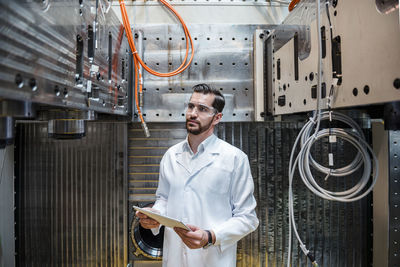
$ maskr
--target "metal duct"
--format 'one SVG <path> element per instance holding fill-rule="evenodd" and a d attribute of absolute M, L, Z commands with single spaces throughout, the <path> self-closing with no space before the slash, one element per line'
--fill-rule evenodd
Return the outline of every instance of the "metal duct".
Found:
<path fill-rule="evenodd" d="M 47 122 L 18 123 L 16 142 L 16 236 L 17 266 L 127 266 L 127 242 L 128 238 L 126 166 L 126 124 L 118 123 L 87 122 L 86 136 L 77 140 L 58 140 L 47 137 Z"/>

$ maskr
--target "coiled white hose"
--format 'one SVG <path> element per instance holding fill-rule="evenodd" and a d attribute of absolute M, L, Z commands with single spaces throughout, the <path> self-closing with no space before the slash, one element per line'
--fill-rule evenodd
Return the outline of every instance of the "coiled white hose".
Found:
<path fill-rule="evenodd" d="M 322 198 L 329 200 L 333 200 L 343 202 L 350 202 L 359 200 L 371 192 L 376 182 L 378 170 L 378 163 L 372 149 L 366 141 L 361 129 L 352 119 L 342 114 L 332 112 L 332 119 L 340 121 L 349 125 L 354 130 L 347 130 L 339 128 L 322 129 L 311 135 L 314 123 L 310 121 L 304 126 L 304 130 L 301 137 L 301 149 L 298 155 L 297 166 L 301 177 L 305 185 L 315 194 Z M 333 169 L 322 166 L 313 159 L 310 153 L 310 150 L 314 143 L 320 139 L 328 136 L 335 136 L 349 142 L 358 150 L 358 154 L 350 164 L 341 168 Z M 316 170 L 329 176 L 343 177 L 352 174 L 362 166 L 364 166 L 363 174 L 358 183 L 351 188 L 347 190 L 339 192 L 334 192 L 323 189 L 315 180 L 311 172 L 310 166 L 313 166 Z M 364 190 L 370 179 L 372 166 L 371 165 L 371 159 L 373 162 L 375 172 L 373 176 L 372 182 L 368 189 Z M 326 120 L 330 118 L 329 112 L 326 111 L 321 114 L 321 120 Z M 290 167 L 295 168 L 295 166 Z"/>
<path fill-rule="evenodd" d="M 365 139 L 363 132 L 356 122 L 349 117 L 341 113 L 325 111 L 321 113 L 320 121 L 330 119 L 343 122 L 350 126 L 352 130 L 337 128 L 322 129 L 312 134 L 316 123 L 312 118 L 304 125 L 296 139 L 291 154 L 289 164 L 289 241 L 288 266 L 290 266 L 291 248 L 291 232 L 292 228 L 303 252 L 308 256 L 309 252 L 298 234 L 294 217 L 292 184 L 295 171 L 297 166 L 302 180 L 309 190 L 321 198 L 342 202 L 351 202 L 359 200 L 371 192 L 377 180 L 379 170 L 378 167 L 378 161 L 372 149 Z M 351 163 L 344 167 L 333 169 L 323 166 L 316 162 L 312 157 L 310 151 L 315 142 L 327 136 L 335 136 L 347 141 L 355 147 L 358 151 L 357 155 Z M 342 177 L 352 174 L 362 166 L 364 167 L 363 173 L 358 183 L 351 188 L 344 191 L 335 192 L 324 189 L 317 183 L 311 171 L 310 165 L 321 173 L 327 174 L 326 178 L 330 176 Z M 295 151 L 299 143 L 301 149 L 294 160 Z M 371 184 L 367 187 L 370 181 L 372 169 L 374 171 Z"/>

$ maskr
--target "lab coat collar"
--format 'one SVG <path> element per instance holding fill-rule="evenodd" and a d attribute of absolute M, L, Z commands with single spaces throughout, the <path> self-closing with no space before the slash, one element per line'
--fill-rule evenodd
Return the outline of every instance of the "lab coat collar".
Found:
<path fill-rule="evenodd" d="M 176 153 L 176 159 L 179 164 L 185 168 L 188 172 L 192 176 L 205 167 L 209 165 L 214 161 L 216 156 L 219 154 L 218 145 L 218 139 L 213 133 L 199 145 L 198 150 L 199 155 L 199 159 L 196 164 L 191 173 L 190 172 L 188 166 L 185 165 L 183 158 L 183 153 L 186 152 L 193 153 L 191 149 L 188 140 L 187 136 L 186 139 L 178 149 Z"/>

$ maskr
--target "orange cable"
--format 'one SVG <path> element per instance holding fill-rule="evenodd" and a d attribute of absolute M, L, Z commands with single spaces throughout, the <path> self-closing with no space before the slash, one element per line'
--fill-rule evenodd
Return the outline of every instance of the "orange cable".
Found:
<path fill-rule="evenodd" d="M 288 7 L 289 11 L 290 13 L 300 1 L 301 0 L 292 0 Z"/>
<path fill-rule="evenodd" d="M 132 34 L 130 29 L 131 29 L 127 15 L 126 8 L 123 0 L 119 0 L 120 4 L 121 12 L 124 24 L 125 30 L 132 52 L 144 69 L 150 73 L 156 76 L 163 77 L 170 77 L 178 74 L 182 72 L 190 65 L 192 61 L 194 56 L 194 52 L 193 41 L 185 23 L 181 17 L 176 11 L 169 3 L 164 0 L 160 0 L 164 5 L 172 11 L 181 23 L 185 33 L 186 45 L 186 50 L 185 57 L 181 65 L 175 70 L 171 72 L 167 73 L 161 73 L 153 70 L 146 65 L 144 63 L 140 57 L 137 53 L 137 50 L 133 40 Z M 191 56 L 188 62 L 186 63 L 189 51 L 189 40 L 191 47 Z"/>
<path fill-rule="evenodd" d="M 185 34 L 186 46 L 186 50 L 185 57 L 180 66 L 175 70 L 171 72 L 167 73 L 161 73 L 153 70 L 144 63 L 138 54 L 138 52 L 134 43 L 131 28 L 128 17 L 125 5 L 124 0 L 119 0 L 121 12 L 122 19 L 129 45 L 133 54 L 134 61 L 135 75 L 135 93 L 136 105 L 141 122 L 144 123 L 144 121 L 140 107 L 138 101 L 138 75 L 139 77 L 139 90 L 142 94 L 142 83 L 141 81 L 142 77 L 140 73 L 140 65 L 147 71 L 151 74 L 156 76 L 163 77 L 171 77 L 178 74 L 182 72 L 190 65 L 192 61 L 194 56 L 194 52 L 193 41 L 188 29 L 185 23 L 182 18 L 170 4 L 164 0 L 160 0 L 178 19 L 181 23 Z M 189 51 L 189 42 L 190 40 L 191 52 L 191 56 L 188 62 L 186 62 L 188 57 Z"/>

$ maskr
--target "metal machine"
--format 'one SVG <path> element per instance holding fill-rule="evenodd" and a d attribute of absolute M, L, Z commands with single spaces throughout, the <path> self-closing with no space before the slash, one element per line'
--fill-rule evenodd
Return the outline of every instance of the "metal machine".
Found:
<path fill-rule="evenodd" d="M 0 266 L 161 266 L 163 236 L 155 237 L 140 226 L 131 207 L 151 205 L 155 200 L 160 160 L 168 148 L 186 138 L 185 105 L 191 94 L 191 88 L 198 83 L 209 83 L 225 95 L 226 101 L 222 123 L 214 130 L 217 136 L 241 149 L 248 155 L 254 180 L 260 228 L 238 243 L 237 266 L 311 266 L 317 262 L 321 266 L 400 266 L 398 209 L 400 80 L 400 25 L 398 1 L 332 0 L 318 2 L 314 0 L 289 1 L 273 0 L 187 0 L 169 1 L 185 21 L 193 42 L 194 57 L 186 70 L 176 76 L 166 77 L 155 76 L 140 67 L 135 75 L 137 56 L 148 67 L 166 74 L 180 66 L 185 56 L 187 38 L 178 20 L 158 1 L 124 1 L 136 50 L 132 52 L 126 32 L 126 22 L 119 1 L 101 0 L 24 0 L 0 1 Z M 329 193 L 346 191 L 362 183 L 361 197 L 354 202 L 343 203 L 342 198 L 313 191 L 301 178 L 308 175 Z M 316 123 L 314 136 L 303 127 Z M 296 172 L 301 164 L 306 170 Z"/>

